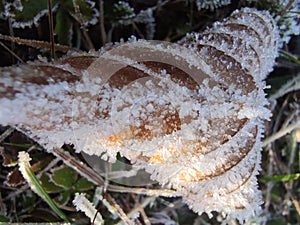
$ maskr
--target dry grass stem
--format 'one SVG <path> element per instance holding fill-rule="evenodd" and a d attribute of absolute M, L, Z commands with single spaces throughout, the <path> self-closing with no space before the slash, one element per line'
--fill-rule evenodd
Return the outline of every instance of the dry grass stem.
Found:
<path fill-rule="evenodd" d="M 270 101 L 275 100 L 281 97 L 290 92 L 296 91 L 300 90 L 300 74 L 299 74 L 293 78 L 293 79 L 289 81 L 284 85 L 282 85 L 280 89 L 279 89 L 273 94 L 269 97 Z"/>
<path fill-rule="evenodd" d="M 110 203 L 113 208 L 114 206 L 114 208 L 121 220 L 125 222 L 125 224 L 132 225 L 134 225 L 133 221 L 130 220 L 128 216 L 127 216 L 123 210 L 115 200 L 110 194 L 106 192 L 104 195 L 105 199 Z"/>
<path fill-rule="evenodd" d="M 99 21 L 101 36 L 103 45 L 107 43 L 107 36 L 104 24 L 104 4 L 103 0 L 99 0 Z"/>
<path fill-rule="evenodd" d="M 136 196 L 132 194 L 133 195 L 131 195 L 135 202 L 136 206 L 136 207 L 131 210 L 128 214 L 128 217 L 131 217 L 138 212 L 140 212 L 144 222 L 147 225 L 151 225 L 150 221 L 144 210 L 144 208 L 150 204 L 151 203 L 155 201 L 156 197 L 148 197 L 144 199 L 141 203 L 137 200 Z"/>
<path fill-rule="evenodd" d="M 103 186 L 105 185 L 105 181 L 93 170 L 88 166 L 74 157 L 70 155 L 71 154 L 62 149 L 57 148 L 53 150 L 53 154 L 60 159 L 62 159 L 64 163 L 74 169 L 79 173 L 90 181 L 99 186 Z M 177 197 L 181 195 L 172 190 L 164 189 L 156 189 L 138 188 L 126 187 L 108 184 L 106 187 L 108 191 L 118 192 L 123 193 L 130 193 L 147 195 L 152 196 Z"/>
<path fill-rule="evenodd" d="M 48 0 L 48 18 L 50 38 L 51 48 L 51 55 L 52 59 L 55 59 L 56 57 L 55 53 L 55 49 L 54 32 L 54 26 L 53 19 L 52 4 L 52 0 Z"/>
<path fill-rule="evenodd" d="M 0 143 L 2 143 L 7 137 L 13 133 L 15 129 L 11 127 L 9 127 L 9 128 L 4 131 L 6 132 L 3 132 L 0 136 Z"/>
<path fill-rule="evenodd" d="M 51 43 L 46 42 L 42 41 L 33 40 L 29 40 L 16 37 L 7 36 L 7 35 L 0 34 L 0 38 L 1 40 L 10 41 L 16 43 L 20 45 L 24 45 L 40 49 L 40 48 L 49 49 L 50 51 L 51 47 Z M 64 52 L 72 51 L 81 52 L 80 50 L 66 46 L 58 44 L 55 44 L 55 49 L 59 51 Z"/>
<path fill-rule="evenodd" d="M 0 45 L 5 49 L 14 57 L 22 63 L 24 63 L 24 61 L 16 54 L 4 44 L 1 42 L 0 41 Z"/>
<path fill-rule="evenodd" d="M 300 127 L 300 119 L 298 119 L 298 120 L 286 127 L 284 127 L 277 132 L 266 138 L 262 143 L 262 147 L 264 147 L 271 143 L 288 134 L 294 130 Z"/>
<path fill-rule="evenodd" d="M 83 18 L 81 13 L 80 10 L 77 0 L 72 0 L 75 12 L 77 19 L 80 24 L 80 28 L 82 32 L 86 42 L 87 46 L 87 48 L 91 50 L 91 49 L 95 49 L 94 48 L 93 44 L 88 34 L 86 27 L 85 27 Z"/>

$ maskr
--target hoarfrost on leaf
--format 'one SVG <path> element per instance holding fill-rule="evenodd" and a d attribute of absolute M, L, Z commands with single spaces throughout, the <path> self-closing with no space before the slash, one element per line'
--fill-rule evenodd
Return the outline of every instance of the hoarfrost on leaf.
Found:
<path fill-rule="evenodd" d="M 111 162 L 116 162 L 118 154 L 128 159 L 135 168 L 147 171 L 153 180 L 176 190 L 191 209 L 200 214 L 206 212 L 210 216 L 212 211 L 221 212 L 227 219 L 236 218 L 242 221 L 260 212 L 261 194 L 258 190 L 256 176 L 259 169 L 263 120 L 268 119 L 270 114 L 264 92 L 265 84 L 263 80 L 272 69 L 278 46 L 277 38 L 278 34 L 274 21 L 268 13 L 246 8 L 235 12 L 227 19 L 216 24 L 202 33 L 189 34 L 178 43 L 181 45 L 155 41 L 135 40 L 119 43 L 92 55 L 88 61 L 84 61 L 89 55 L 71 55 L 58 62 L 49 64 L 39 63 L 3 69 L 3 78 L 0 82 L 1 104 L 0 122 L 5 125 L 14 125 L 23 131 L 27 131 L 50 151 L 67 143 L 74 144 L 77 152 L 83 152 L 93 157 L 94 155 Z M 93 207 L 82 195 L 77 195 L 75 203 L 79 210 L 88 211 L 90 217 L 96 214 Z M 84 70 L 73 68 L 72 63 L 78 59 L 86 63 Z"/>

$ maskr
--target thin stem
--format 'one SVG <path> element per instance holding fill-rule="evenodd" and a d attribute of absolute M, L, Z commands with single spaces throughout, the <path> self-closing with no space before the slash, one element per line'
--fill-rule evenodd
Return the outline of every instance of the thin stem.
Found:
<path fill-rule="evenodd" d="M 290 53 L 286 51 L 282 50 L 279 50 L 280 55 L 281 54 L 290 60 L 299 65 L 300 65 L 300 60 L 296 57 Z"/>
<path fill-rule="evenodd" d="M 93 43 L 92 42 L 89 36 L 85 27 L 83 18 L 81 13 L 80 10 L 77 0 L 73 0 L 72 3 L 73 1 L 73 5 L 76 15 L 76 16 L 80 25 L 80 28 L 87 43 L 87 45 L 89 49 L 89 50 L 94 49 Z"/>
<path fill-rule="evenodd" d="M 55 51 L 55 47 L 54 34 L 53 19 L 52 4 L 52 0 L 48 0 L 48 19 L 50 35 L 51 52 L 51 58 L 54 59 L 56 58 Z"/>
<path fill-rule="evenodd" d="M 16 43 L 20 45 L 24 45 L 36 48 L 40 48 L 51 49 L 51 43 L 46 42 L 42 41 L 32 40 L 24 39 L 17 37 L 13 37 L 1 34 L 0 33 L 0 38 L 1 40 L 10 41 Z M 70 48 L 70 47 L 58 44 L 55 44 L 55 49 L 59 51 L 64 52 L 70 51 L 70 50 L 79 52 L 79 50 L 77 49 Z"/>
<path fill-rule="evenodd" d="M 107 35 L 105 30 L 104 21 L 104 5 L 103 7 L 104 3 L 103 0 L 100 0 L 99 3 L 99 19 L 100 29 L 102 41 L 103 45 L 107 43 Z"/>
<path fill-rule="evenodd" d="M 137 206 L 128 213 L 128 217 L 130 217 L 138 212 L 140 212 L 144 221 L 145 224 L 147 225 L 151 225 L 150 221 L 146 214 L 144 210 L 145 207 L 150 204 L 150 203 L 155 201 L 155 197 L 148 197 L 141 203 L 138 201 L 135 195 L 131 195 L 131 196 L 134 200 L 136 205 Z"/>
<path fill-rule="evenodd" d="M 265 213 L 268 213 L 270 205 L 271 205 L 271 199 L 272 193 L 271 193 L 274 186 L 274 183 L 272 182 L 268 182 L 266 185 L 266 196 L 264 202 L 264 209 Z M 268 160 L 267 175 L 271 177 L 273 176 L 273 173 L 274 157 L 273 155 L 274 153 L 271 148 L 272 148 L 272 144 L 268 145 Z"/>
<path fill-rule="evenodd" d="M 138 188 L 129 188 L 121 186 L 113 185 L 108 185 L 107 189 L 110 191 L 114 192 L 125 193 L 130 193 L 147 195 L 151 196 L 155 196 L 172 197 L 181 197 L 181 194 L 172 190 L 164 189 L 156 189 Z"/>
<path fill-rule="evenodd" d="M 292 201 L 297 212 L 300 216 L 300 206 L 296 196 L 294 193 L 294 192 L 289 185 L 289 183 L 287 182 L 283 182 L 283 184 Z M 278 174 L 283 174 L 279 159 L 277 157 L 276 151 L 275 153 L 273 149 L 271 151 L 273 152 L 274 164 Z"/>
<path fill-rule="evenodd" d="M 281 11 L 280 16 L 284 16 L 287 12 L 292 6 L 294 4 L 295 0 L 290 0 L 283 10 Z"/>
<path fill-rule="evenodd" d="M 14 34 L 14 30 L 13 30 L 11 17 L 9 15 L 8 20 L 9 32 L 10 36 L 12 36 L 13 38 Z M 13 42 L 11 42 L 11 51 L 8 52 L 14 52 L 15 48 L 15 43 Z M 6 1 L 4 0 L 2 0 L 2 4 L 5 5 L 6 3 Z M 15 62 L 13 56 L 12 59 L 12 63 L 14 64 Z M 20 58 L 15 56 L 17 55 L 16 54 L 11 54 L 14 56 L 18 59 Z M 19 62 L 23 62 L 22 60 Z"/>
<path fill-rule="evenodd" d="M 63 160 L 64 163 L 69 166 L 75 170 L 90 181 L 99 186 L 104 186 L 105 182 L 99 175 L 98 173 L 82 162 L 69 154 L 69 153 L 64 150 L 60 148 L 55 148 L 52 152 L 55 156 Z M 106 188 L 109 191 L 124 193 L 131 193 L 147 195 L 152 196 L 176 197 L 178 197 L 182 196 L 178 193 L 172 190 L 164 189 L 156 189 L 138 188 L 126 187 L 108 184 Z"/>
<path fill-rule="evenodd" d="M 90 181 L 99 186 L 103 186 L 104 184 L 104 180 L 93 170 L 85 164 L 78 159 L 77 159 L 70 154 L 64 150 L 60 148 L 54 148 L 52 152 L 55 156 L 62 160 L 65 164 L 69 166 L 75 170 Z"/>
<path fill-rule="evenodd" d="M 51 198 L 44 189 L 35 175 L 31 168 L 30 162 L 31 158 L 30 158 L 28 153 L 24 152 L 19 152 L 19 169 L 25 179 L 29 185 L 31 189 L 43 199 L 53 210 L 60 218 L 68 222 L 70 222 L 70 220 L 58 207 L 52 200 Z"/>
<path fill-rule="evenodd" d="M 0 143 L 2 143 L 7 137 L 13 133 L 15 129 L 11 127 L 9 127 L 9 128 L 4 131 L 6 132 L 3 132 L 0 136 Z"/>
<path fill-rule="evenodd" d="M 22 63 L 24 63 L 24 61 L 16 54 L 4 44 L 1 42 L 0 41 L 0 45 L 6 50 L 13 56 L 17 59 Z"/>
<path fill-rule="evenodd" d="M 127 224 L 129 225 L 133 225 L 133 223 L 128 217 L 123 210 L 112 197 L 109 193 L 106 192 L 104 196 L 105 196 L 105 200 L 106 198 L 107 200 L 114 208 L 118 214 L 118 215 L 121 219 L 123 221 Z"/>
<path fill-rule="evenodd" d="M 280 89 L 270 96 L 269 100 L 274 100 L 279 98 L 290 92 L 300 90 L 300 72 L 297 76 L 290 80 L 280 88 Z"/>
<path fill-rule="evenodd" d="M 133 27 L 137 32 L 140 38 L 145 39 L 144 35 L 142 33 L 135 23 L 136 22 L 132 21 L 132 25 Z"/>
<path fill-rule="evenodd" d="M 262 147 L 264 147 L 278 139 L 293 131 L 295 129 L 300 127 L 300 119 L 297 120 L 297 121 L 290 125 L 281 129 L 277 132 L 265 139 L 262 144 Z"/>

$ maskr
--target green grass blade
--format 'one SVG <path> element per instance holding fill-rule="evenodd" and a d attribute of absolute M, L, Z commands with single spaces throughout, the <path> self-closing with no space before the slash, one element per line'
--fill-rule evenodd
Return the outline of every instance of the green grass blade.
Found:
<path fill-rule="evenodd" d="M 291 180 L 296 180 L 300 177 L 300 173 L 296 173 L 296 174 L 278 175 L 272 176 L 268 177 L 268 176 L 261 178 L 266 182 L 276 182 L 280 181 L 283 182 Z"/>
<path fill-rule="evenodd" d="M 39 181 L 31 169 L 31 167 L 29 161 L 31 160 L 27 152 L 19 152 L 19 168 L 23 176 L 26 180 L 33 191 L 37 194 L 44 200 L 46 201 L 46 202 L 60 218 L 67 222 L 71 222 L 69 218 L 64 214 L 52 200 L 50 197 L 41 185 Z"/>
<path fill-rule="evenodd" d="M 299 65 L 300 65 L 300 60 L 299 60 L 294 56 L 288 52 L 287 52 L 283 50 L 279 50 L 280 54 L 281 54 L 290 60 L 294 62 Z"/>
<path fill-rule="evenodd" d="M 3 142 L 4 145 L 12 146 L 17 147 L 30 148 L 34 146 L 33 144 L 21 144 L 13 143 Z"/>

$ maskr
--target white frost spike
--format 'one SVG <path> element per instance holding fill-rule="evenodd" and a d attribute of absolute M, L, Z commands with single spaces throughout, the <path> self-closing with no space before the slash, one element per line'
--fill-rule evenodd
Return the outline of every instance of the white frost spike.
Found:
<path fill-rule="evenodd" d="M 19 166 L 19 170 L 24 178 L 27 182 L 32 190 L 37 194 L 42 197 L 43 197 L 43 195 L 39 193 L 37 189 L 35 184 L 33 183 L 32 179 L 29 175 L 31 166 L 30 163 L 31 159 L 28 153 L 24 151 L 20 151 L 18 155 Z"/>
<path fill-rule="evenodd" d="M 74 198 L 73 203 L 76 207 L 76 210 L 84 212 L 87 217 L 89 217 L 91 222 L 93 222 L 93 224 L 100 224 L 98 225 L 104 224 L 104 220 L 102 218 L 101 214 L 96 210 L 94 206 L 85 196 L 85 194 L 82 194 L 76 193 Z"/>
<path fill-rule="evenodd" d="M 99 156 L 106 160 L 114 162 L 118 153 L 130 160 L 135 168 L 144 169 L 151 174 L 152 179 L 175 189 L 194 212 L 203 213 L 219 212 L 228 219 L 235 218 L 243 221 L 260 212 L 261 194 L 258 190 L 256 177 L 259 169 L 261 145 L 260 141 L 263 131 L 263 121 L 269 118 L 270 114 L 264 92 L 265 84 L 263 80 L 272 69 L 277 52 L 278 33 L 273 18 L 266 12 L 247 8 L 235 12 L 228 18 L 202 33 L 189 34 L 177 44 L 162 42 L 135 40 L 115 45 L 98 53 L 67 56 L 54 64 L 38 63 L 2 69 L 2 76 L 0 82 L 0 122 L 4 125 L 14 125 L 36 139 L 50 151 L 54 147 L 60 147 L 65 143 L 75 144 L 76 151 Z"/>

